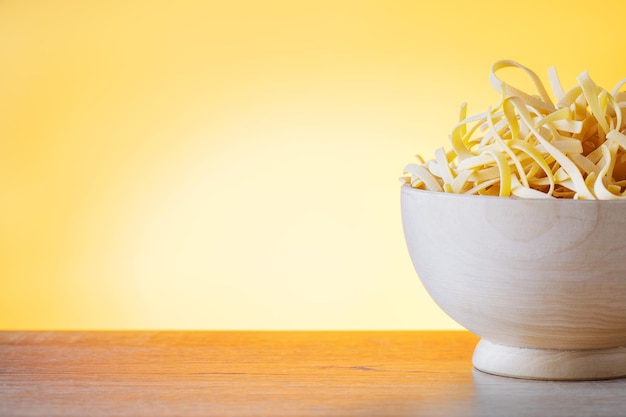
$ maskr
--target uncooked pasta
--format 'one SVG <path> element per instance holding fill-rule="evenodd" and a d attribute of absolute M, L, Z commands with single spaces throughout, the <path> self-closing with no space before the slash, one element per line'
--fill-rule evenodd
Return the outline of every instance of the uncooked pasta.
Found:
<path fill-rule="evenodd" d="M 567 91 L 563 90 L 554 67 L 548 71 L 550 84 L 556 101 L 555 105 L 535 72 L 513 61 L 504 60 L 494 63 L 490 73 L 491 84 L 501 95 L 500 103 L 479 114 L 467 116 L 467 105 L 461 105 L 460 120 L 450 133 L 450 149 L 439 148 L 432 159 L 426 161 L 418 156 L 418 161 L 405 166 L 402 181 L 415 188 L 440 192 L 526 198 L 621 199 L 626 199 L 626 130 L 624 125 L 626 101 L 626 92 L 620 91 L 626 80 L 622 80 L 610 91 L 600 88 L 585 71 L 578 76 L 576 85 Z M 530 93 L 519 90 L 501 79 L 497 73 L 505 67 L 513 67 L 527 73 L 537 92 Z"/>

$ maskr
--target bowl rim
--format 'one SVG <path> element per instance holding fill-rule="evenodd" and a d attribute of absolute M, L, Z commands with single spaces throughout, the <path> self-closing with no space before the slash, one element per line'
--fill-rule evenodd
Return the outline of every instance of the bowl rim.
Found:
<path fill-rule="evenodd" d="M 402 192 L 414 192 L 434 196 L 441 196 L 441 198 L 464 199 L 476 200 L 513 201 L 533 202 L 530 204 L 574 204 L 578 205 L 583 204 L 604 204 L 626 204 L 626 199 L 602 199 L 588 200 L 564 198 L 559 198 L 550 196 L 546 198 L 525 198 L 512 196 L 510 197 L 506 197 L 482 195 L 470 194 L 450 193 L 442 191 L 437 191 L 425 190 L 412 187 L 410 184 L 404 183 L 401 187 Z"/>

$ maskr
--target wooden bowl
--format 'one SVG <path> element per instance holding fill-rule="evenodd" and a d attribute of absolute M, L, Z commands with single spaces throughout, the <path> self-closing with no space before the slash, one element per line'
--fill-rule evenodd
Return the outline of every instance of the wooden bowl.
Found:
<path fill-rule="evenodd" d="M 626 244 L 626 201 L 589 201 L 565 199 L 534 200 L 452 194 L 419 190 L 403 185 L 401 192 L 402 221 L 407 245 L 415 270 L 431 297 L 450 317 L 482 339 L 474 350 L 473 365 L 481 371 L 511 377 L 554 380 L 587 380 L 626 377 Z"/>

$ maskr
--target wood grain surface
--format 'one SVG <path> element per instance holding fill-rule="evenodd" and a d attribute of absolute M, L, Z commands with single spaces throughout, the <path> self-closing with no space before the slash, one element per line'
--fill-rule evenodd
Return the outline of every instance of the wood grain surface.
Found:
<path fill-rule="evenodd" d="M 591 382 L 559 382 L 529 381 L 493 376 L 471 369 L 471 356 L 478 339 L 468 332 L 0 332 L 0 416 L 423 416 L 523 415 L 527 416 L 622 415 L 626 412 L 626 380 Z"/>

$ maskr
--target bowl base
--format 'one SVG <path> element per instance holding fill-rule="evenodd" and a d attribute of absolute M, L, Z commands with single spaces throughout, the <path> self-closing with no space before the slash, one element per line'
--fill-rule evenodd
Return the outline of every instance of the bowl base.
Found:
<path fill-rule="evenodd" d="M 483 339 L 477 344 L 473 357 L 473 364 L 476 369 L 488 373 L 502 376 L 527 379 L 552 380 L 593 380 L 612 379 L 626 377 L 626 347 L 619 347 L 604 349 L 582 350 L 571 350 L 541 349 L 514 347 L 496 344 Z"/>

